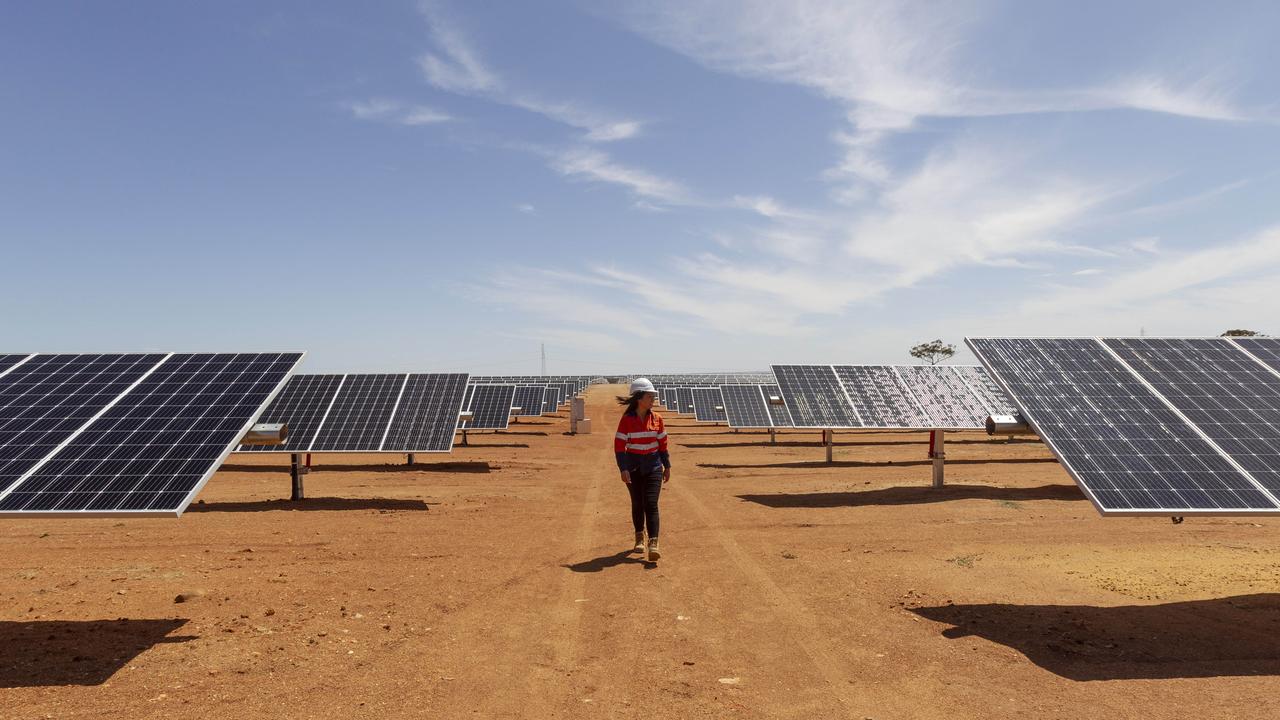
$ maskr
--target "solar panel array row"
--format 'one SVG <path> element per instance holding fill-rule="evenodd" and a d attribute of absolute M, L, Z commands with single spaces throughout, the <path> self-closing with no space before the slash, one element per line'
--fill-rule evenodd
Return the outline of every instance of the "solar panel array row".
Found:
<path fill-rule="evenodd" d="M 781 394 L 795 427 L 823 428 L 982 429 L 988 416 L 1012 412 L 1013 406 L 979 366 L 841 365 L 774 365 L 773 369 Z"/>
<path fill-rule="evenodd" d="M 447 452 L 451 450 L 468 378 L 465 373 L 402 374 L 307 374 L 294 376 L 260 418 L 263 423 L 284 423 L 290 428 L 286 442 L 277 446 L 240 446 L 242 452 L 384 452 L 407 453 Z"/>
<path fill-rule="evenodd" d="M 302 357 L 302 353 L 133 353 L 129 354 L 45 354 L 0 356 L 0 514 L 111 515 L 180 515 L 279 390 Z"/>
<path fill-rule="evenodd" d="M 775 382 L 772 373 L 760 371 L 743 372 L 663 374 L 647 374 L 632 375 L 631 379 L 642 377 L 649 379 L 655 386 L 712 387 L 717 387 L 724 384 L 747 384 L 760 383 L 767 384 Z"/>
<path fill-rule="evenodd" d="M 582 393 L 593 380 L 591 376 L 549 375 L 507 375 L 505 376 L 472 376 L 470 380 L 471 384 L 489 384 L 538 385 L 561 388 L 561 402 L 567 402 L 569 398 L 576 396 Z M 559 405 L 551 407 L 552 411 Z"/>

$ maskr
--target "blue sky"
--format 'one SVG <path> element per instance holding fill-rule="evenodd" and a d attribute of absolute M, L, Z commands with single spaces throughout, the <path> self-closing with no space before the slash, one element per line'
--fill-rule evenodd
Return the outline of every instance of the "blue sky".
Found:
<path fill-rule="evenodd" d="M 1280 51 L 1270 34 L 1280 23 L 1275 3 L 765 2 L 246 2 L 8 3 L 0 7 L 0 290 L 7 350 L 306 349 L 306 370 L 457 370 L 536 373 L 539 342 L 546 342 L 550 372 L 568 373 L 762 368 L 772 362 L 902 362 L 915 341 L 971 335 L 1214 334 L 1233 326 L 1280 332 Z"/>

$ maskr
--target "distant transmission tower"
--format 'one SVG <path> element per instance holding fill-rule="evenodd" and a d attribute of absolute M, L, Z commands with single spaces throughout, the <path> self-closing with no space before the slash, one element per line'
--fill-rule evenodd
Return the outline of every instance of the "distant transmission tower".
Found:
<path fill-rule="evenodd" d="M 546 353 L 545 348 L 545 343 L 541 343 L 541 375 L 547 375 Z"/>

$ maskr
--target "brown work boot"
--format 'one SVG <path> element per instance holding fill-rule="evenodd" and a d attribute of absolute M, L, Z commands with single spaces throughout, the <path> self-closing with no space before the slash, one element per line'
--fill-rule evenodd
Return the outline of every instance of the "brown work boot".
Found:
<path fill-rule="evenodd" d="M 658 538 L 650 538 L 648 544 L 648 560 L 651 562 L 655 562 L 661 557 L 661 553 L 659 549 L 659 543 Z"/>
<path fill-rule="evenodd" d="M 632 552 L 638 552 L 642 553 L 645 552 L 645 535 L 642 531 L 635 533 L 635 544 Z"/>

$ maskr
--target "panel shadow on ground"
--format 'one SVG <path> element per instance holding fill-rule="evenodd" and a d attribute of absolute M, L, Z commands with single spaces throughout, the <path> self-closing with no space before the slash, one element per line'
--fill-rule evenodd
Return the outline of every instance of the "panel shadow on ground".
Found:
<path fill-rule="evenodd" d="M 0 621 L 0 647 L 5 648 L 5 660 L 0 665 L 0 688 L 36 687 L 76 685 L 84 686 L 101 685 L 145 651 L 161 643 L 184 642 L 195 638 L 187 636 L 170 637 L 169 634 L 187 624 L 186 619 L 120 619 L 83 621 Z"/>
<path fill-rule="evenodd" d="M 980 604 L 915 608 L 911 611 L 925 618 L 952 626 L 941 633 L 947 638 L 979 637 L 1017 650 L 1035 665 L 1063 677 L 1077 681 L 1280 675 L 1280 594 L 1256 594 L 1215 599 L 1116 607 L 1050 605 Z"/>

